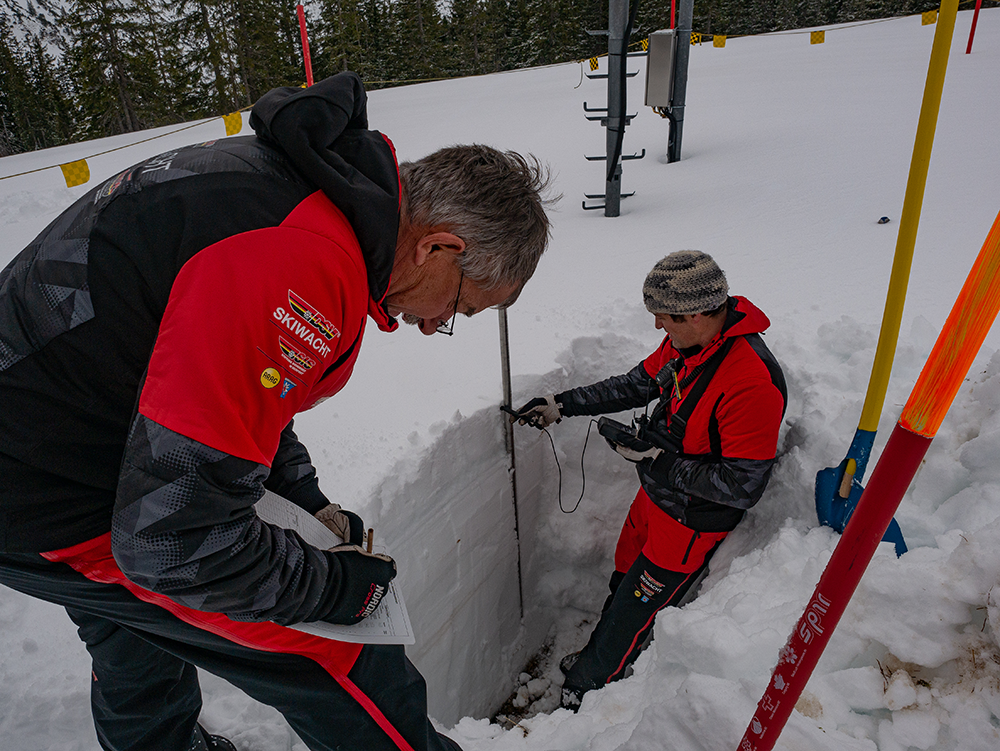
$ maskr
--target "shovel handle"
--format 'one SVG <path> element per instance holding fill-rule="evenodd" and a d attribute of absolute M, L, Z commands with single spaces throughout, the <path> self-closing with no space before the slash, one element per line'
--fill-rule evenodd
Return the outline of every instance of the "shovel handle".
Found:
<path fill-rule="evenodd" d="M 842 498 L 846 500 L 849 496 L 854 476 L 856 472 L 856 463 L 854 459 L 849 459 L 845 468 L 845 471 L 837 494 Z"/>

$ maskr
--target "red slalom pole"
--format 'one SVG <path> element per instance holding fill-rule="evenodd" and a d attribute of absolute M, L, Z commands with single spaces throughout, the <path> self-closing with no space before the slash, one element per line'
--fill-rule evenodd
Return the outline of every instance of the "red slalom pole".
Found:
<path fill-rule="evenodd" d="M 298 4 L 296 9 L 299 22 L 306 79 L 307 86 L 312 86 L 314 81 L 313 78 L 310 53 L 303 5 Z"/>
<path fill-rule="evenodd" d="M 770 682 L 738 747 L 739 751 L 769 751 L 773 748 L 859 582 L 930 443 L 930 439 L 914 435 L 897 425 L 893 432 L 852 516 L 806 608 L 781 652 Z"/>
<path fill-rule="evenodd" d="M 854 512 L 805 610 L 779 655 L 778 663 L 739 746 L 739 751 L 769 751 L 773 748 L 891 520 L 1000 309 L 1000 217 L 999 213 L 924 367 Z"/>
<path fill-rule="evenodd" d="M 966 51 L 966 54 L 970 54 L 972 47 L 979 14 L 982 2 L 982 0 L 977 0 L 972 21 L 969 38 Z"/>

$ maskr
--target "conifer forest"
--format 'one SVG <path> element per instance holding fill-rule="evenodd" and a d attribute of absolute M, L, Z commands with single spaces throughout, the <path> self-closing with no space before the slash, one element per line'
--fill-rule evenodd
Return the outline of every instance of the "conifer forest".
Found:
<path fill-rule="evenodd" d="M 0 156 L 224 114 L 248 107 L 273 86 L 302 86 L 305 80 L 296 4 L 293 0 L 0 0 Z M 343 70 L 357 71 L 369 89 L 579 60 L 606 53 L 607 37 L 587 33 L 607 28 L 609 0 L 304 0 L 313 71 L 316 80 Z M 936 0 L 694 0 L 694 31 L 734 36 L 918 13 L 938 7 Z M 670 27 L 671 0 L 638 0 L 632 39 L 636 44 L 654 30 Z"/>

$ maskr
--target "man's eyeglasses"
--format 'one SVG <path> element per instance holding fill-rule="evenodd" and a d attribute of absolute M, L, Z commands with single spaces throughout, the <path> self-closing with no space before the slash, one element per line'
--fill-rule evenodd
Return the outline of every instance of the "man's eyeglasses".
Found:
<path fill-rule="evenodd" d="M 464 269 L 461 269 L 459 286 L 452 318 L 447 322 L 441 321 L 436 328 L 436 333 L 444 334 L 449 336 L 453 335 L 454 324 L 457 317 L 457 313 L 461 292 L 462 286 L 464 279 Z"/>

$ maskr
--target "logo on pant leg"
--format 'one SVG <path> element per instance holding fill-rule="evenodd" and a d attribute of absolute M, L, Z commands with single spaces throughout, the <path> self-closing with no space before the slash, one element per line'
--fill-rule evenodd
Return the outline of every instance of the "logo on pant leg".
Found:
<path fill-rule="evenodd" d="M 635 592 L 635 596 L 640 598 L 643 602 L 647 602 L 652 598 L 659 594 L 663 591 L 664 585 L 651 576 L 647 571 L 643 571 L 638 583 L 638 588 Z"/>

